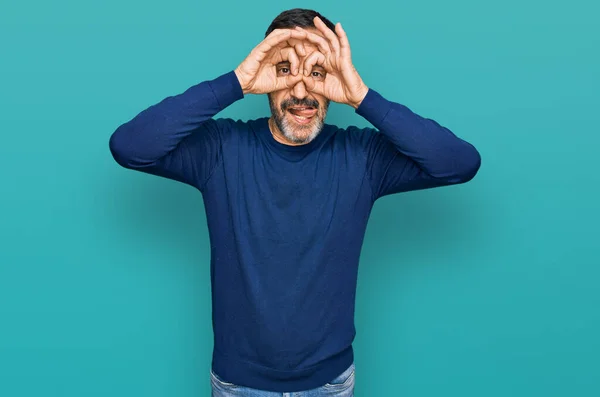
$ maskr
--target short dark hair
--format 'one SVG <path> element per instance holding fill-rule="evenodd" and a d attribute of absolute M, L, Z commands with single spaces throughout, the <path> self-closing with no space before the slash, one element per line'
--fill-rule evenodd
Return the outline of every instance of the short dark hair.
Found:
<path fill-rule="evenodd" d="M 315 17 L 319 17 L 325 24 L 328 27 L 335 32 L 335 25 L 329 20 L 316 11 L 308 9 L 295 8 L 281 12 L 272 22 L 265 33 L 265 37 L 269 35 L 274 29 L 286 29 L 293 28 L 297 26 L 304 28 L 316 28 L 313 21 Z"/>

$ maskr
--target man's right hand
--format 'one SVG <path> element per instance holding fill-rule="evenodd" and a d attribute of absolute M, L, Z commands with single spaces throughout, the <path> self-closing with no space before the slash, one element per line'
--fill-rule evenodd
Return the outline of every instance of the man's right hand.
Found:
<path fill-rule="evenodd" d="M 301 41 L 306 38 L 306 32 L 292 29 L 275 29 L 257 46 L 250 53 L 246 58 L 235 70 L 236 75 L 240 83 L 244 94 L 265 94 L 287 88 L 292 87 L 304 77 L 299 72 L 300 63 L 297 55 L 305 56 L 306 52 Z M 294 48 L 286 40 L 293 39 L 300 39 Z"/>

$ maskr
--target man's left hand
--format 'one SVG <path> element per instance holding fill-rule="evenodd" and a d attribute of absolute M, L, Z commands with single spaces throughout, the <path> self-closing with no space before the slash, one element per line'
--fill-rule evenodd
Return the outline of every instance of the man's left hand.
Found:
<path fill-rule="evenodd" d="M 324 96 L 332 101 L 349 105 L 357 109 L 368 92 L 368 88 L 363 81 L 352 63 L 350 46 L 347 36 L 340 23 L 335 24 L 335 33 L 322 22 L 320 18 L 314 17 L 314 25 L 326 38 L 296 26 L 296 29 L 305 31 L 307 35 L 307 40 L 317 45 L 318 49 L 311 54 L 305 59 L 301 71 L 308 77 L 304 79 L 308 90 Z M 322 79 L 310 79 L 314 65 L 320 65 L 326 70 L 326 76 Z"/>

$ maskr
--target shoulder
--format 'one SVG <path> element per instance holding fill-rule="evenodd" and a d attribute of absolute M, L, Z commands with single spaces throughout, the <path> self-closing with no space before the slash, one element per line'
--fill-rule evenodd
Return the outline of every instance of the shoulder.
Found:
<path fill-rule="evenodd" d="M 240 119 L 228 118 L 214 118 L 210 119 L 212 125 L 220 131 L 225 133 L 245 128 L 249 122 L 248 121 L 244 121 Z"/>
<path fill-rule="evenodd" d="M 208 127 L 214 130 L 215 133 L 219 135 L 220 139 L 226 140 L 232 137 L 248 131 L 257 120 L 247 120 L 247 121 L 237 118 L 232 118 L 226 117 L 224 118 L 214 118 L 210 119 Z"/>
<path fill-rule="evenodd" d="M 387 159 L 397 156 L 398 152 L 388 138 L 376 128 L 352 126 L 342 128 L 334 126 L 330 126 L 333 130 L 333 140 L 336 147 L 341 148 L 347 153 L 351 152 L 361 156 L 368 162 L 374 161 L 376 158 Z"/>
<path fill-rule="evenodd" d="M 378 131 L 374 128 L 353 126 L 340 127 L 326 123 L 326 127 L 332 131 L 331 134 L 332 138 L 338 145 L 342 145 L 347 149 L 354 149 L 367 151 L 368 149 L 380 135 Z"/>
<path fill-rule="evenodd" d="M 217 132 L 220 145 L 235 148 L 246 147 L 259 139 L 259 132 L 266 124 L 266 118 L 260 118 L 245 120 L 238 118 L 216 118 L 212 122 Z"/>

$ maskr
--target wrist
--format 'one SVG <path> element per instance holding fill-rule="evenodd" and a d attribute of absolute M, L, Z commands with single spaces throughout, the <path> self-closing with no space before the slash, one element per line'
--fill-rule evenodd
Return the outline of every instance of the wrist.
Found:
<path fill-rule="evenodd" d="M 360 92 L 357 96 L 357 100 L 354 101 L 350 103 L 350 107 L 351 106 L 355 109 L 357 109 L 360 105 L 366 96 L 369 90 L 367 86 L 363 84 L 363 85 L 359 92 Z"/>
<path fill-rule="evenodd" d="M 249 90 L 247 89 L 246 84 L 244 81 L 243 76 L 242 74 L 238 66 L 238 68 L 235 68 L 234 72 L 237 78 L 241 88 L 244 95 L 248 94 Z"/>

